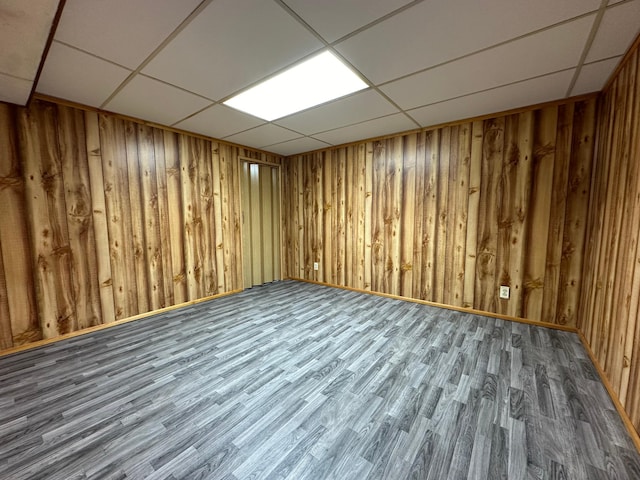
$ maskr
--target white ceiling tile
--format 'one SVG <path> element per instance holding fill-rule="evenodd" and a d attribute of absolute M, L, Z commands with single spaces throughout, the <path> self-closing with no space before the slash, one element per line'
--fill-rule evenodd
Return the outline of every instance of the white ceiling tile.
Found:
<path fill-rule="evenodd" d="M 224 105 L 217 104 L 187 119 L 176 124 L 175 127 L 198 133 L 219 139 L 257 126 L 263 124 L 263 120 L 257 118 L 227 107 Z"/>
<path fill-rule="evenodd" d="M 461 56 L 596 9 L 600 5 L 600 0 L 539 0 L 535 2 L 528 0 L 487 0 L 480 2 L 471 2 L 467 0 L 435 0 L 422 2 L 352 37 L 337 45 L 336 49 L 376 85 Z"/>
<path fill-rule="evenodd" d="M 398 109 L 377 92 L 373 90 L 368 90 L 363 92 L 281 119 L 275 123 L 305 134 L 311 134 L 364 121 L 398 112 Z"/>
<path fill-rule="evenodd" d="M 633 41 L 634 41 L 640 30 L 640 1 L 637 0 L 615 6 L 607 9 L 599 27 L 593 43 L 586 58 L 587 63 L 610 57 L 624 54 Z"/>
<path fill-rule="evenodd" d="M 33 82 L 30 80 L 26 80 L 13 77 L 0 73 L 0 102 L 4 102 L 13 103 L 19 105 L 25 105 L 29 98 Z"/>
<path fill-rule="evenodd" d="M 600 91 L 621 60 L 622 56 L 613 58 L 589 64 L 584 65 L 581 70 L 578 78 L 570 95 L 578 95 Z"/>
<path fill-rule="evenodd" d="M 258 148 L 279 143 L 301 137 L 301 135 L 293 131 L 271 124 L 266 124 L 225 138 L 225 140 L 242 145 Z"/>
<path fill-rule="evenodd" d="M 329 147 L 330 145 L 324 142 L 308 137 L 303 137 L 301 138 L 264 147 L 262 147 L 266 150 L 280 155 L 287 156 L 321 149 Z"/>
<path fill-rule="evenodd" d="M 479 53 L 448 64 L 425 71 L 388 84 L 379 88 L 402 108 L 413 108 L 471 93 L 577 66 L 594 19 L 594 14 L 580 19 Z"/>
<path fill-rule="evenodd" d="M 127 77 L 132 72 L 128 70 L 56 42 L 53 41 L 37 86 L 37 92 L 96 107 L 101 105 L 111 94 Z"/>
<path fill-rule="evenodd" d="M 104 108 L 108 110 L 165 125 L 170 125 L 207 106 L 212 102 L 174 87 L 138 74 L 133 80 L 128 83 Z"/>
<path fill-rule="evenodd" d="M 404 131 L 415 129 L 416 125 L 403 114 L 400 113 L 337 129 L 314 135 L 314 137 L 330 144 L 335 145 L 391 134 Z"/>
<path fill-rule="evenodd" d="M 133 69 L 137 68 L 159 44 L 167 38 L 175 29 L 197 6 L 201 0 L 67 0 L 55 36 L 57 40 L 67 43 L 94 54 Z"/>
<path fill-rule="evenodd" d="M 0 72 L 27 80 L 33 80 L 36 75 L 51 28 L 52 22 L 58 7 L 58 0 L 31 0 L 27 2 L 23 0 L 1 0 L 0 5 L 0 43 L 1 47 L 0 62 Z"/>
<path fill-rule="evenodd" d="M 332 42 L 355 30 L 364 26 L 398 9 L 411 2 L 413 0 L 351 0 L 347 2 L 343 0 L 286 0 L 287 5 L 291 8 L 327 41 Z"/>
<path fill-rule="evenodd" d="M 260 0 L 218 0 L 213 2 L 151 61 L 142 72 L 215 100 L 219 100 L 319 49 L 322 45 L 317 39 L 275 2 Z"/>
<path fill-rule="evenodd" d="M 408 113 L 424 127 L 495 113 L 557 99 L 564 98 L 566 92 L 575 70 L 569 70 L 482 92 L 454 99 L 408 111 Z"/>

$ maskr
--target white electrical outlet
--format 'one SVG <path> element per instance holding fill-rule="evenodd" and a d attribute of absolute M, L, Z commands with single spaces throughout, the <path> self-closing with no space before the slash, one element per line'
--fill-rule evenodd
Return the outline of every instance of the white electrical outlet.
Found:
<path fill-rule="evenodd" d="M 509 299 L 510 297 L 510 288 L 511 287 L 502 285 L 501 287 L 500 285 L 499 296 L 502 299 Z"/>
<path fill-rule="evenodd" d="M 317 270 L 315 271 L 319 270 L 319 264 L 318 262 L 314 262 L 313 266 L 314 270 Z"/>

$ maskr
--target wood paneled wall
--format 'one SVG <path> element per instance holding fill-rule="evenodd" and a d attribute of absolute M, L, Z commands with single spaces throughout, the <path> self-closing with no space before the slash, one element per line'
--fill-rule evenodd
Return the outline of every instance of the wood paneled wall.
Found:
<path fill-rule="evenodd" d="M 0 104 L 0 350 L 169 306 L 242 288 L 239 179 L 239 156 L 280 164 L 279 157 L 153 127 L 109 115 L 36 100 L 29 109 Z"/>
<path fill-rule="evenodd" d="M 289 276 L 431 301 L 575 327 L 579 298 L 596 113 L 596 98 L 566 103 L 504 116 L 398 136 L 289 158 L 284 169 L 285 196 L 286 268 Z M 510 300 L 498 299 L 498 286 L 507 284 L 511 290 Z M 319 263 L 319 270 L 313 270 L 313 262 Z"/>
<path fill-rule="evenodd" d="M 638 247 L 640 232 L 640 53 L 637 47 L 631 53 L 612 83 L 602 94 L 598 118 L 598 138 L 590 204 L 584 274 L 584 286 L 581 298 L 579 316 L 581 320 L 579 327 L 590 346 L 597 360 L 637 430 L 640 431 L 640 323 L 637 318 L 640 313 L 640 251 Z"/>

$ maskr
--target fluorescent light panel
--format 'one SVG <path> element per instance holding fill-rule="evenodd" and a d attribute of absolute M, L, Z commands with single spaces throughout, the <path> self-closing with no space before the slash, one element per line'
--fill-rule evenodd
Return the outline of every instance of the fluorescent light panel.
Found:
<path fill-rule="evenodd" d="M 366 88 L 367 84 L 356 75 L 329 51 L 325 52 L 293 67 L 239 94 L 223 103 L 228 106 L 268 121 L 274 120 Z"/>

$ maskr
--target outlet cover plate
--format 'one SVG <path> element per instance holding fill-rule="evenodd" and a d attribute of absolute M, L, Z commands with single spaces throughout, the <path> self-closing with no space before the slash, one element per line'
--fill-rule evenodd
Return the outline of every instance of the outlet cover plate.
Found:
<path fill-rule="evenodd" d="M 499 296 L 502 299 L 509 299 L 510 297 L 510 288 L 511 287 L 502 285 L 501 287 L 500 285 Z"/>
<path fill-rule="evenodd" d="M 318 271 L 317 270 L 319 269 L 319 264 L 318 262 L 314 262 L 313 266 L 314 270 Z"/>

